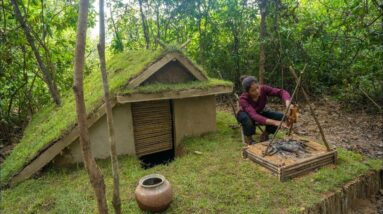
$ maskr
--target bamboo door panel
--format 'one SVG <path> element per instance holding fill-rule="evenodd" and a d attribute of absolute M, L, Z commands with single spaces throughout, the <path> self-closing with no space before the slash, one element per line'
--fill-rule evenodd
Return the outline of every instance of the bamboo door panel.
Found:
<path fill-rule="evenodd" d="M 135 145 L 136 151 L 137 156 L 141 156 L 159 152 L 172 149 L 173 147 L 172 117 L 171 110 L 171 104 L 169 100 L 163 101 L 154 101 L 135 103 L 132 104 L 133 125 Z"/>

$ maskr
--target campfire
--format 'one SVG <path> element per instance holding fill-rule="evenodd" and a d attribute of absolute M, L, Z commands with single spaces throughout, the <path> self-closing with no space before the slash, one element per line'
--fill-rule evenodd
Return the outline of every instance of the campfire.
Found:
<path fill-rule="evenodd" d="M 280 140 L 276 140 L 270 145 L 269 154 L 269 155 L 273 155 L 278 154 L 286 158 L 289 156 L 302 157 L 306 157 L 311 153 L 307 150 L 307 146 L 306 143 L 308 142 L 307 140 L 289 139 L 278 139 Z"/>

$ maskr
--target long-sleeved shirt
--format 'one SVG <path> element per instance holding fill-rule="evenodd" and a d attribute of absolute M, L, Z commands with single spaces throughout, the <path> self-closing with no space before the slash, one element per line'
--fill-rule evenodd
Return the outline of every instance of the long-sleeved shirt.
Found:
<path fill-rule="evenodd" d="M 290 100 L 290 94 L 285 90 L 277 88 L 274 88 L 270 86 L 266 85 L 260 85 L 260 94 L 257 100 L 258 101 L 253 101 L 253 100 L 250 95 L 246 92 L 241 94 L 240 98 L 239 99 L 240 110 L 243 111 L 247 112 L 249 114 L 250 118 L 254 120 L 259 124 L 265 125 L 268 118 L 265 117 L 259 114 L 264 108 L 267 102 L 267 97 L 270 96 L 276 96 L 280 97 L 283 101 Z"/>

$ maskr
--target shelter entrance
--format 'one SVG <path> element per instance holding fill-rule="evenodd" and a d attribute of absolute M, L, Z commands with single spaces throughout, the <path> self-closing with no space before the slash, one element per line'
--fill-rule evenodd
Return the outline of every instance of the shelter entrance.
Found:
<path fill-rule="evenodd" d="M 136 153 L 138 157 L 141 157 L 156 153 L 163 152 L 169 150 L 173 150 L 173 124 L 172 117 L 171 100 L 164 100 L 162 101 L 153 101 L 134 103 L 132 105 L 133 124 L 135 147 Z"/>

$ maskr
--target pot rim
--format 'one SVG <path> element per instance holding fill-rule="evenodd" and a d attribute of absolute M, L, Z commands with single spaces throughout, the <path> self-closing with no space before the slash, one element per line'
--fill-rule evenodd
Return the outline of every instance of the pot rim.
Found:
<path fill-rule="evenodd" d="M 159 174 L 151 174 L 147 175 L 143 177 L 139 180 L 139 185 L 145 188 L 152 188 L 162 185 L 166 179 L 165 178 L 163 175 Z M 144 182 L 145 181 L 148 179 L 152 179 L 150 178 L 156 178 L 161 179 L 161 182 L 157 183 L 158 184 L 149 185 L 145 185 Z"/>

